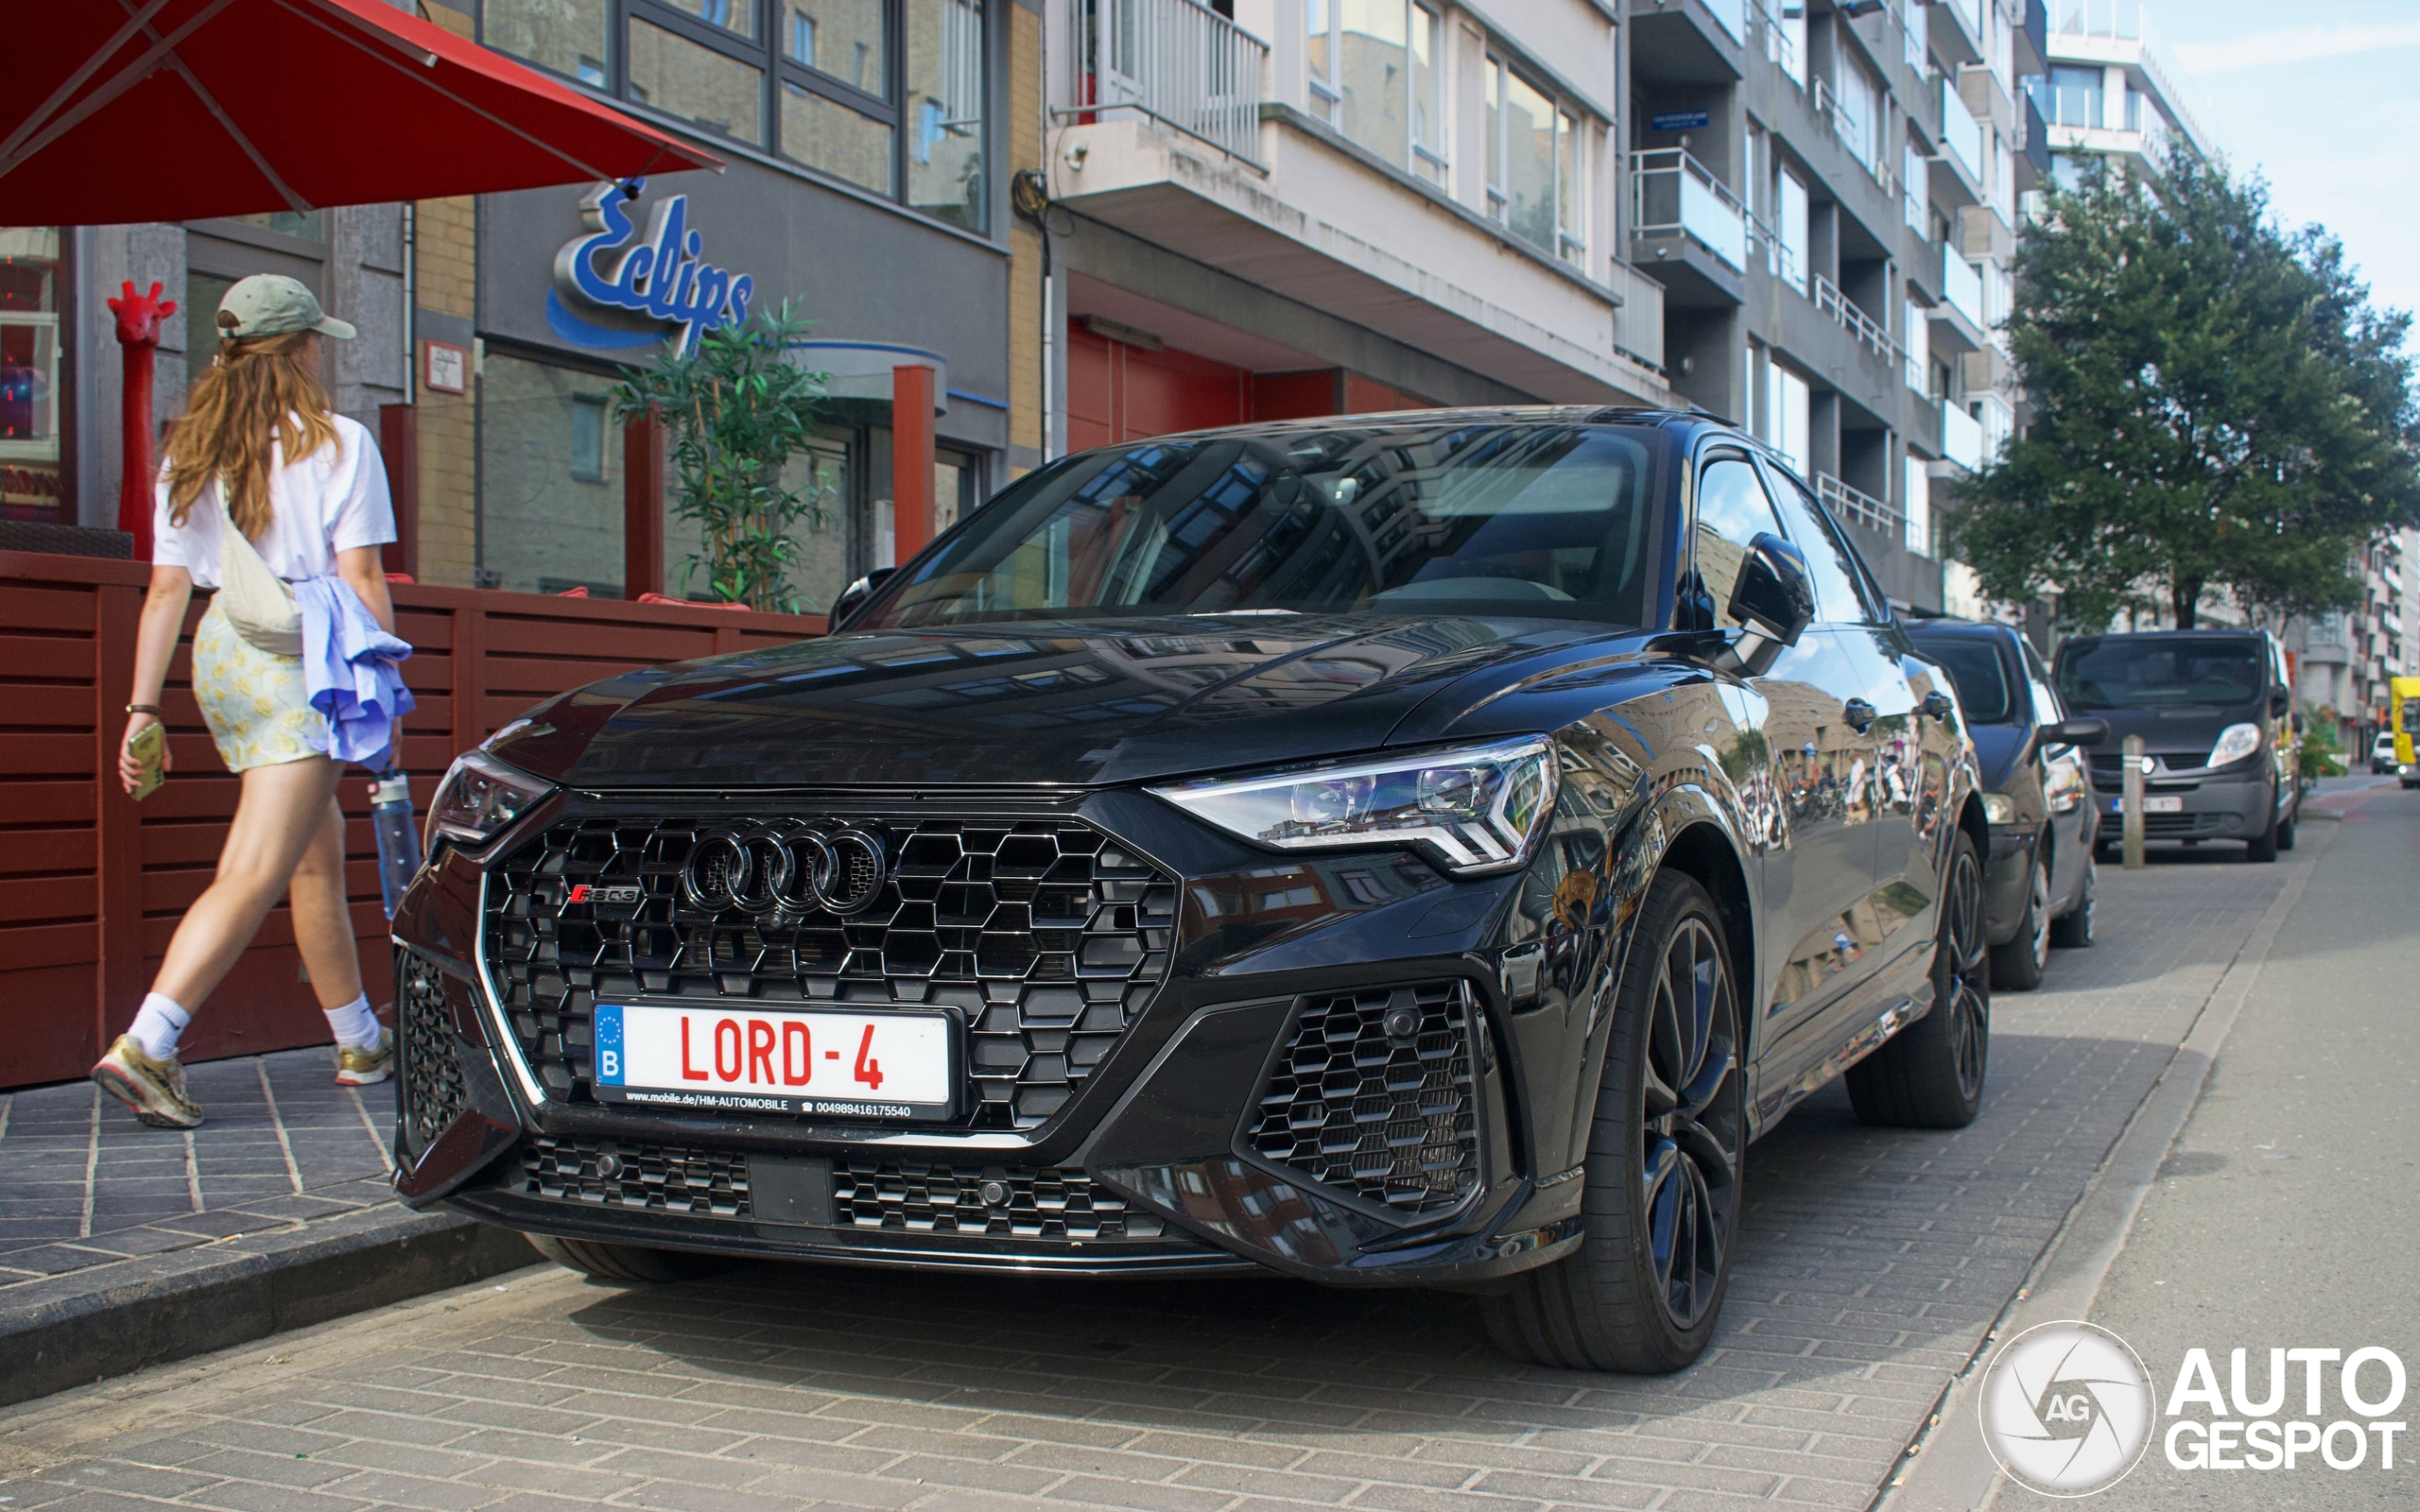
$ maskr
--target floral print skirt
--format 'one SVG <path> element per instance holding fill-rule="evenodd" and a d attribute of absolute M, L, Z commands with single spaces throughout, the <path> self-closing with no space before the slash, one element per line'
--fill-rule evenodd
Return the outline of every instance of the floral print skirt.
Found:
<path fill-rule="evenodd" d="M 193 689 L 224 765 L 233 772 L 324 755 L 329 738 L 325 716 L 308 705 L 302 658 L 277 655 L 256 647 L 237 633 L 214 602 L 199 620 L 193 644 Z"/>

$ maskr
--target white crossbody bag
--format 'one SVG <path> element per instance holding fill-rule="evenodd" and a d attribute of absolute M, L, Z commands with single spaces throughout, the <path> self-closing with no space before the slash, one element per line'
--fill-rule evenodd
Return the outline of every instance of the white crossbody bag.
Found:
<path fill-rule="evenodd" d="M 299 658 L 302 651 L 302 618 L 297 599 L 290 586 L 272 570 L 233 520 L 221 479 L 214 479 L 211 486 L 218 500 L 224 525 L 217 602 L 220 612 L 239 636 L 258 649 L 275 655 Z"/>

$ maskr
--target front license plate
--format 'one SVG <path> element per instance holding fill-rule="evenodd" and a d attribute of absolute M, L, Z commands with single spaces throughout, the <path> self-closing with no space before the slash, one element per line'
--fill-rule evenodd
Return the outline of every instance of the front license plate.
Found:
<path fill-rule="evenodd" d="M 2184 802 L 2182 796 L 2152 796 L 2147 795 L 2143 800 L 2143 811 L 2147 814 L 2174 814 L 2183 812 Z M 2123 815 L 2123 799 L 2112 799 L 2108 811 L 2114 815 Z"/>
<path fill-rule="evenodd" d="M 595 1010 L 596 1091 L 600 1100 L 728 1111 L 919 1119 L 944 1118 L 953 1110 L 956 1081 L 951 1021 L 945 1014 L 765 1010 L 729 1006 L 671 1007 L 600 1003 Z"/>

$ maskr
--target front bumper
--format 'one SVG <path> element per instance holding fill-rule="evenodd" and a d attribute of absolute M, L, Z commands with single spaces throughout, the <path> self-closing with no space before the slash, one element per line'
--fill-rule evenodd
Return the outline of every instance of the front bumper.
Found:
<path fill-rule="evenodd" d="M 1518 992 L 1538 993 L 1534 951 L 1508 968 L 1497 936 L 1520 902 L 1520 877 L 1454 884 L 1405 857 L 1389 885 L 1371 886 L 1371 857 L 1355 858 L 1356 886 L 1340 887 L 1332 862 L 1279 862 L 1212 841 L 1188 823 L 1111 805 L 1092 817 L 1182 878 L 1188 914 L 1174 965 L 1139 1015 L 1060 1109 L 1036 1125 L 940 1127 L 694 1114 L 583 1100 L 539 1078 L 484 953 L 483 873 L 459 854 L 441 856 L 397 917 L 398 1010 L 404 1031 L 397 1190 L 413 1206 L 439 1204 L 519 1231 L 729 1254 L 951 1270 L 1011 1269 L 1080 1274 L 1194 1274 L 1267 1269 L 1345 1283 L 1429 1284 L 1481 1281 L 1562 1257 L 1579 1245 L 1578 1173 L 1546 1172 L 1515 1132 L 1503 1018 Z M 1407 1160 L 1429 1183 L 1426 1195 L 1404 1186 Z"/>
<path fill-rule="evenodd" d="M 2191 839 L 2253 839 L 2267 832 L 2278 792 L 2272 776 L 2264 771 L 2239 775 L 2204 776 L 2183 781 L 2153 779 L 2146 786 L 2146 798 L 2174 798 L 2181 803 L 2178 812 L 2144 814 L 2144 835 L 2149 842 Z M 2100 785 L 2106 778 L 2097 780 L 2093 792 L 2101 821 L 2100 843 L 2115 844 L 2122 823 L 2121 789 Z"/>

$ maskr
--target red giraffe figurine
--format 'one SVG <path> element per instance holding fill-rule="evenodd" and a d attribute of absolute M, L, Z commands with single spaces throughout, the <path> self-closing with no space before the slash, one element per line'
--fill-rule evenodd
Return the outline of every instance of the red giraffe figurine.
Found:
<path fill-rule="evenodd" d="M 163 285 L 155 280 L 147 294 L 138 294 L 130 281 L 123 284 L 123 296 L 105 301 L 115 316 L 115 334 L 123 352 L 122 419 L 123 462 L 118 527 L 133 536 L 133 559 L 148 560 L 152 555 L 151 527 L 154 507 L 153 418 L 154 351 L 160 339 L 162 321 L 176 311 L 176 301 L 160 300 Z"/>

